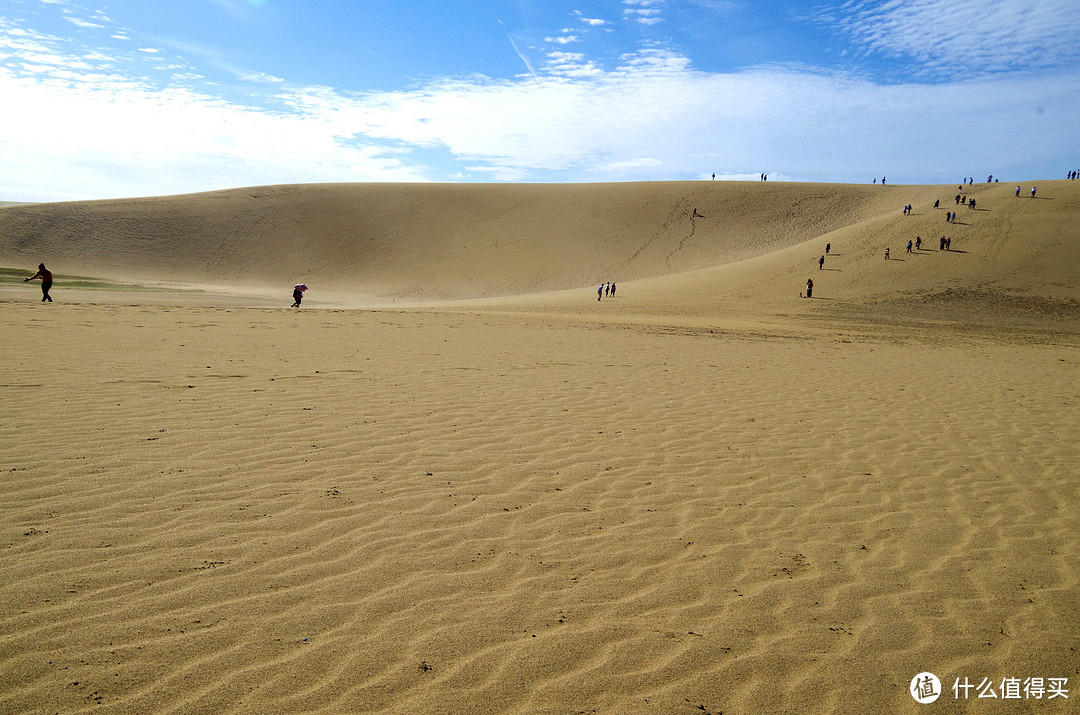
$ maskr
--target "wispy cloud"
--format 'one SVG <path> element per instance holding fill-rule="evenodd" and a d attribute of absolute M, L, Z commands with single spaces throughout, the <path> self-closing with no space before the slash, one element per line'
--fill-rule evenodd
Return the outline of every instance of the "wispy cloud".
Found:
<path fill-rule="evenodd" d="M 497 20 L 500 26 L 502 26 L 505 34 L 514 51 L 525 66 L 530 75 L 536 76 L 535 70 L 529 59 L 520 51 L 515 41 L 506 30 L 505 25 L 502 20 Z"/>
<path fill-rule="evenodd" d="M 665 0 L 623 0 L 623 4 L 627 6 L 623 11 L 624 16 L 634 20 L 640 24 L 647 25 L 655 25 L 662 21 L 660 6 L 664 3 Z"/>
<path fill-rule="evenodd" d="M 88 28 L 102 28 L 106 26 L 104 25 L 74 16 L 65 16 L 63 19 L 79 27 Z"/>
<path fill-rule="evenodd" d="M 243 80 L 252 82 L 274 84 L 279 84 L 284 82 L 284 79 L 269 74 L 258 72 L 249 72 L 245 71 L 239 73 L 238 77 Z"/>
<path fill-rule="evenodd" d="M 959 3 L 952 0 L 910 0 L 883 2 L 876 0 L 850 0 L 844 4 L 819 10 L 816 17 L 841 29 L 866 50 L 890 56 L 915 58 L 928 70 L 966 76 L 1023 69 L 1040 69 L 1080 59 L 1080 10 L 1074 0 L 982 0 L 976 3 Z"/>

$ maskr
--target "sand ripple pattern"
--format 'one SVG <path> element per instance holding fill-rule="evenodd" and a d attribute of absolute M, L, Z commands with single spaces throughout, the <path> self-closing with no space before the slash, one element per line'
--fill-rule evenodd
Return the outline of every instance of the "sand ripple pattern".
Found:
<path fill-rule="evenodd" d="M 916 706 L 905 690 L 914 673 L 1075 677 L 1080 624 L 1076 350 L 1054 345 L 954 345 L 768 336 L 746 332 L 691 333 L 466 314 L 145 308 L 5 305 L 2 379 L 0 539 L 0 712 L 226 712 L 537 713 L 901 712 Z"/>

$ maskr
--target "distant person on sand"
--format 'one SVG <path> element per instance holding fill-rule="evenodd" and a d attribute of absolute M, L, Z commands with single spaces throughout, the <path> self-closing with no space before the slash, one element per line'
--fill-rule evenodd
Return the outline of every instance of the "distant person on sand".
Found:
<path fill-rule="evenodd" d="M 811 299 L 813 288 L 813 280 L 808 278 L 806 286 L 806 297 Z"/>
<path fill-rule="evenodd" d="M 610 293 L 611 297 L 614 297 L 616 292 L 616 284 L 612 281 L 610 289 Z"/>
<path fill-rule="evenodd" d="M 915 249 L 917 250 L 921 250 L 921 237 L 917 236 L 915 240 Z"/>
<path fill-rule="evenodd" d="M 938 199 L 939 200 L 935 200 L 934 209 L 938 209 L 940 204 L 940 200 Z"/>
<path fill-rule="evenodd" d="M 823 269 L 823 265 L 825 260 L 825 256 L 823 254 L 819 259 L 818 264 L 819 262 L 819 270 Z"/>
<path fill-rule="evenodd" d="M 884 256 L 886 261 L 890 260 L 890 248 L 886 247 Z"/>
<path fill-rule="evenodd" d="M 24 278 L 24 283 L 36 279 L 42 279 L 41 287 L 43 296 L 41 302 L 53 302 L 49 292 L 53 283 L 53 277 L 51 271 L 47 270 L 44 263 L 40 263 L 36 274 L 32 277 Z"/>
<path fill-rule="evenodd" d="M 304 284 L 296 284 L 294 288 L 292 296 L 293 296 L 294 302 L 291 307 L 296 308 L 300 308 L 304 292 L 309 288 Z"/>
<path fill-rule="evenodd" d="M 608 296 L 610 295 L 610 282 L 609 282 L 605 284 L 605 295 Z"/>
<path fill-rule="evenodd" d="M 827 243 L 826 247 L 825 248 L 825 255 L 829 255 L 831 248 L 831 243 Z"/>
<path fill-rule="evenodd" d="M 1019 197 L 1021 190 L 1021 189 L 1020 185 L 1017 185 L 1015 192 L 1015 197 Z"/>
<path fill-rule="evenodd" d="M 599 302 L 602 298 L 604 289 L 604 285 L 602 282 L 598 287 L 597 291 L 598 295 L 598 300 Z"/>
<path fill-rule="evenodd" d="M 1036 188 L 1034 185 L 1031 190 L 1031 197 L 1034 198 L 1035 198 L 1036 194 Z"/>

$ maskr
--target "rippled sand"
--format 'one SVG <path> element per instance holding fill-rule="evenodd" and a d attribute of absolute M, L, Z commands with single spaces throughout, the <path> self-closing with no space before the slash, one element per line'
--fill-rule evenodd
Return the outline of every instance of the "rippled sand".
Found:
<path fill-rule="evenodd" d="M 937 711 L 961 711 L 951 689 L 954 678 L 1065 677 L 1079 684 L 1078 363 L 1075 277 L 1068 279 L 1070 187 L 1062 182 L 1059 207 L 1044 217 L 1066 233 L 1019 228 L 1027 207 L 991 202 L 960 253 L 926 252 L 885 264 L 875 242 L 907 230 L 898 211 L 736 263 L 621 284 L 616 298 L 595 301 L 595 289 L 413 307 L 321 308 L 317 284 L 302 310 L 260 307 L 268 296 L 55 290 L 56 304 L 40 306 L 33 286 L 0 293 L 0 401 L 0 495 L 0 712 L 183 712 L 598 713 L 920 712 L 907 687 L 916 672 L 933 671 L 946 687 Z M 991 712 L 1066 712 L 1080 692 L 1067 700 L 968 703 Z M 835 276 L 808 266 L 828 240 Z M 814 277 L 821 301 L 796 296 L 806 276 Z"/>

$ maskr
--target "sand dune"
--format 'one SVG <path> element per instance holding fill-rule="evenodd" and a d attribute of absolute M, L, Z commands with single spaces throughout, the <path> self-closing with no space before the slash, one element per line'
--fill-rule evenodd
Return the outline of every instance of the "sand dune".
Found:
<path fill-rule="evenodd" d="M 875 186 L 715 182 L 596 185 L 325 185 L 262 187 L 172 197 L 17 206 L 0 210 L 0 263 L 31 266 L 44 259 L 53 269 L 132 281 L 164 280 L 209 285 L 230 291 L 285 290 L 297 280 L 319 287 L 309 297 L 329 301 L 351 295 L 419 300 L 517 296 L 584 288 L 599 282 L 664 278 L 645 290 L 653 301 L 682 296 L 683 307 L 693 312 L 715 313 L 716 303 L 748 298 L 754 310 L 773 299 L 786 303 L 810 277 L 818 283 L 818 296 L 839 300 L 901 301 L 932 296 L 954 302 L 976 291 L 1004 291 L 1014 298 L 1076 299 L 1079 285 L 1074 268 L 1080 258 L 1075 217 L 1080 209 L 1080 184 L 1044 181 L 1039 199 L 1014 198 L 1012 184 L 975 185 L 962 190 L 978 201 L 976 211 L 954 205 L 955 186 Z M 941 235 L 952 237 L 952 250 L 942 261 L 936 246 Z M 825 271 L 818 271 L 816 261 L 828 242 L 834 247 Z M 923 250 L 907 255 L 903 246 L 917 235 L 924 239 Z M 955 224 L 943 221 L 948 210 L 958 211 Z M 893 262 L 881 261 L 885 246 L 891 247 Z M 909 217 L 900 211 L 908 202 L 916 208 Z"/>
<path fill-rule="evenodd" d="M 1080 183 L 1045 182 L 1041 199 L 1014 199 L 1011 186 L 973 186 L 979 209 L 957 208 L 959 223 L 944 226 L 953 187 L 665 184 L 580 187 L 270 187 L 182 197 L 0 208 L 0 265 L 35 266 L 129 282 L 226 283 L 234 293 L 177 293 L 56 285 L 57 303 L 42 305 L 34 285 L 0 286 L 0 465 L 0 712 L 662 713 L 1068 712 L 1079 695 L 1080 571 L 1078 252 Z M 1068 699 L 956 700 L 954 681 L 1067 678 Z M 922 707 L 907 693 L 912 676 L 925 670 L 941 677 L 942 699 Z M 296 278 L 312 283 L 308 310 L 283 308 Z M 619 280 L 618 296 L 597 302 L 593 282 Z M 920 234 L 931 249 L 907 254 L 904 243 Z M 941 231 L 953 237 L 953 252 L 936 251 Z M 797 297 L 810 276 L 816 297 Z M 409 307 L 370 306 L 407 297 Z"/>
<path fill-rule="evenodd" d="M 0 213 L 0 259 L 24 263 L 47 259 L 68 271 L 115 276 L 257 285 L 287 285 L 299 279 L 325 287 L 426 298 L 458 298 L 520 294 L 575 288 L 602 280 L 621 281 L 677 273 L 769 253 L 895 210 L 903 203 L 941 194 L 934 188 L 702 182 L 583 185 L 329 185 L 261 187 L 173 197 L 51 204 L 10 208 Z"/>

